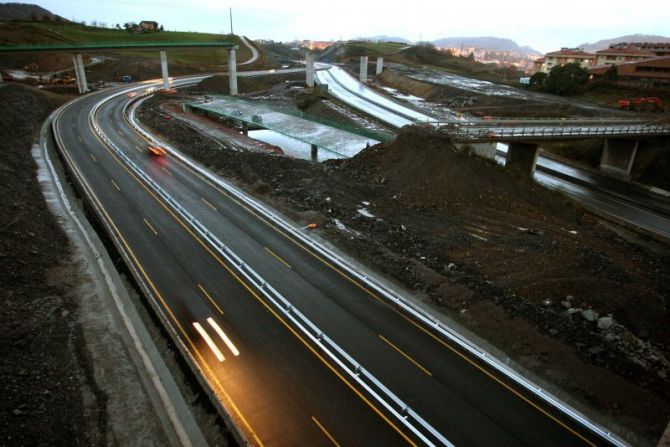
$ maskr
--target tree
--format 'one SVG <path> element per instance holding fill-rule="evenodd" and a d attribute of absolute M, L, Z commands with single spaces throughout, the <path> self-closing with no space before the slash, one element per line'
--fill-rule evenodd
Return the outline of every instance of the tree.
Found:
<path fill-rule="evenodd" d="M 163 32 L 164 32 L 164 28 L 163 25 L 161 25 L 158 30 L 158 31 Z"/>
<path fill-rule="evenodd" d="M 577 93 L 580 89 L 588 80 L 588 72 L 577 63 L 568 63 L 561 66 L 555 66 L 550 72 L 546 82 L 547 90 L 554 94 L 563 95 L 569 95 Z"/>
<path fill-rule="evenodd" d="M 618 69 L 616 65 L 611 65 L 608 69 L 604 74 L 603 76 L 603 80 L 608 81 L 614 81 L 618 80 Z"/>
<path fill-rule="evenodd" d="M 540 86 L 544 85 L 548 77 L 548 74 L 544 72 L 540 71 L 538 71 L 530 77 L 529 84 L 531 87 L 534 86 Z"/>
<path fill-rule="evenodd" d="M 116 29 L 121 29 L 121 27 L 119 23 L 116 23 L 115 26 Z"/>

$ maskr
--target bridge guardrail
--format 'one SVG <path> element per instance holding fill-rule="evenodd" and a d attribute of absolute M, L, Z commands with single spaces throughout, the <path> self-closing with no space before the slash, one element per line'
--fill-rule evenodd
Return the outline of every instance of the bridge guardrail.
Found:
<path fill-rule="evenodd" d="M 442 130 L 452 135 L 457 139 L 470 140 L 487 140 L 496 141 L 501 139 L 514 138 L 527 139 L 534 138 L 550 139 L 554 137 L 562 137 L 629 136 L 641 136 L 670 135 L 670 126 L 654 125 L 587 127 L 581 126 L 516 128 L 517 127 L 497 127 L 474 125 L 447 125 L 441 127 Z"/>

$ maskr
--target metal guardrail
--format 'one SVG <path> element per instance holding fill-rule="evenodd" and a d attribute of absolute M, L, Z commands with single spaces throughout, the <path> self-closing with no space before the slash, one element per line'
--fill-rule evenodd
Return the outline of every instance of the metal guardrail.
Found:
<path fill-rule="evenodd" d="M 449 125 L 441 126 L 440 129 L 459 140 L 478 140 L 501 141 L 507 139 L 549 139 L 577 137 L 638 136 L 657 136 L 670 135 L 670 126 L 654 125 L 620 126 L 603 126 L 587 127 L 583 126 L 537 127 L 509 127 L 483 126 L 475 124 L 465 125 Z"/>
<path fill-rule="evenodd" d="M 132 170 L 138 176 L 164 200 L 187 222 L 236 270 L 266 298 L 307 337 L 387 410 L 392 414 L 415 435 L 429 446 L 441 445 L 454 446 L 445 437 L 359 363 L 342 349 L 330 338 L 257 273 L 223 242 L 201 223 L 176 200 L 169 195 L 164 189 L 141 169 L 101 131 L 94 118 L 98 108 L 105 102 L 126 93 L 120 92 L 96 104 L 89 115 L 89 121 L 96 132 Z M 135 123 L 132 114 L 128 121 L 134 129 L 156 144 L 161 144 Z M 123 112 L 126 116 L 127 104 Z"/>

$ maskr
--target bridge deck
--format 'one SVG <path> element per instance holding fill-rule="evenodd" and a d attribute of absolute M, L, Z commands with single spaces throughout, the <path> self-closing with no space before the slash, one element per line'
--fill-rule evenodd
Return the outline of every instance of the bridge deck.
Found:
<path fill-rule="evenodd" d="M 48 44 L 5 45 L 0 45 L 0 53 L 20 53 L 43 52 L 80 52 L 84 51 L 89 52 L 105 50 L 134 50 L 153 49 L 157 50 L 187 48 L 231 48 L 237 45 L 235 42 L 228 41 L 212 42 L 196 42 L 183 41 L 179 42 L 100 42 L 69 44 L 64 43 Z"/>
<path fill-rule="evenodd" d="M 248 102 L 228 97 L 218 97 L 211 102 L 201 102 L 188 104 L 191 108 L 201 110 L 248 124 L 255 127 L 261 127 L 312 145 L 330 152 L 337 158 L 346 158 L 354 156 L 368 145 L 373 145 L 380 142 L 374 139 L 312 121 L 287 114 L 269 110 L 261 104 Z"/>

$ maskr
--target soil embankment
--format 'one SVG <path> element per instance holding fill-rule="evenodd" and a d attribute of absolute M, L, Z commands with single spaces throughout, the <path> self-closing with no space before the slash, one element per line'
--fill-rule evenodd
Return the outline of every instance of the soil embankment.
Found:
<path fill-rule="evenodd" d="M 670 320 L 666 305 L 670 290 L 670 251 L 649 241 L 637 246 L 635 236 L 612 229 L 561 196 L 533 183 L 517 180 L 495 164 L 456 151 L 446 136 L 427 129 L 405 128 L 395 141 L 369 148 L 351 159 L 318 164 L 286 157 L 216 149 L 179 122 L 166 123 L 152 107 L 142 111 L 141 119 L 186 153 L 257 194 L 267 202 L 299 220 L 319 221 L 323 236 L 378 271 L 404 284 L 437 310 L 453 318 L 512 357 L 516 362 L 575 397 L 582 408 L 596 410 L 607 418 L 643 434 L 650 445 L 661 435 L 670 412 L 670 396 L 667 327 Z M 374 217 L 359 213 L 365 207 Z"/>
<path fill-rule="evenodd" d="M 0 108 L 3 112 L 0 129 L 0 206 L 3 211 L 0 227 L 0 276 L 3 304 L 0 310 L 0 359 L 0 395 L 0 420 L 1 444 L 10 445 L 95 445 L 101 443 L 105 430 L 104 397 L 96 392 L 77 319 L 77 304 L 70 291 L 77 283 L 77 269 L 70 260 L 71 250 L 68 240 L 55 218 L 48 209 L 36 178 L 36 166 L 31 154 L 31 148 L 43 121 L 53 109 L 62 104 L 67 98 L 19 85 L 0 86 Z"/>

